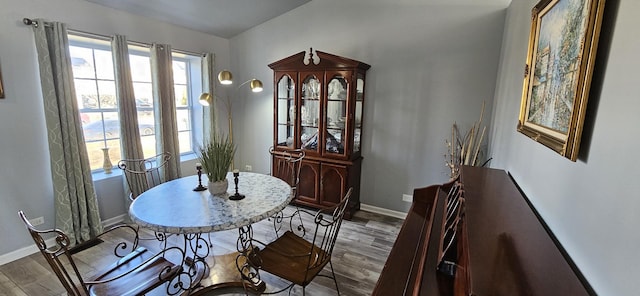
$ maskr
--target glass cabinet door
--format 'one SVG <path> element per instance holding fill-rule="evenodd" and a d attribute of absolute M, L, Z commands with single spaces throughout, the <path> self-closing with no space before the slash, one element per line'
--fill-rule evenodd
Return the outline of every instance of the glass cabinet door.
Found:
<path fill-rule="evenodd" d="M 325 139 L 325 153 L 345 155 L 346 130 L 347 108 L 347 99 L 349 87 L 346 78 L 341 74 L 334 74 L 329 80 L 327 87 L 327 94 L 325 114 L 324 113 L 325 133 L 324 135 Z"/>
<path fill-rule="evenodd" d="M 354 126 L 355 124 L 353 139 L 353 152 L 355 153 L 360 151 L 361 147 L 362 117 L 364 98 L 364 78 L 362 74 L 358 72 L 356 84 L 355 117 Z"/>
<path fill-rule="evenodd" d="M 320 141 L 318 131 L 320 123 L 320 110 L 321 82 L 318 76 L 322 77 L 321 75 L 309 74 L 303 79 L 300 106 L 300 115 L 301 132 L 300 136 L 301 144 L 301 148 L 309 151 L 320 152 L 319 147 Z"/>
<path fill-rule="evenodd" d="M 294 148 L 295 122 L 295 114 L 296 110 L 295 97 L 295 81 L 288 75 L 283 75 L 277 83 L 277 98 L 276 102 L 277 118 L 277 125 L 276 132 L 277 146 L 281 146 L 289 148 Z"/>

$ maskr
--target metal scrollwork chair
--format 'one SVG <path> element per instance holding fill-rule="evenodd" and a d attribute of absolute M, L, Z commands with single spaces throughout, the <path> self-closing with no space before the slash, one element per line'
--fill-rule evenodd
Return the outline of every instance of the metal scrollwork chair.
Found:
<path fill-rule="evenodd" d="M 308 239 L 289 230 L 272 242 L 267 244 L 254 239 L 252 240 L 253 252 L 249 257 L 253 266 L 260 270 L 270 273 L 290 282 L 290 285 L 273 293 L 278 293 L 289 289 L 289 294 L 295 285 L 302 286 L 304 296 L 306 286 L 317 276 L 332 278 L 336 286 L 336 290 L 339 296 L 339 288 L 331 261 L 331 257 L 342 222 L 345 209 L 348 204 L 353 189 L 351 187 L 340 203 L 332 207 L 321 210 L 315 213 L 304 210 L 297 210 L 301 214 L 308 215 L 313 219 L 315 226 L 310 229 Z M 331 269 L 331 275 L 319 274 L 328 263 Z"/>
<path fill-rule="evenodd" d="M 128 185 L 130 192 L 129 199 L 134 200 L 139 195 L 149 189 L 165 181 L 161 171 L 168 163 L 172 156 L 167 152 L 143 159 L 123 159 L 118 162 L 118 167 L 122 170 Z"/>
<path fill-rule="evenodd" d="M 162 171 L 167 165 L 172 156 L 167 151 L 148 158 L 142 159 L 123 159 L 119 161 L 117 166 L 123 171 L 130 193 L 128 198 L 132 201 L 138 196 L 149 189 L 166 181 L 163 176 Z M 155 239 L 166 244 L 168 235 L 164 233 L 154 232 L 154 239 Z"/>
<path fill-rule="evenodd" d="M 274 163 L 272 166 L 272 175 L 285 181 L 291 186 L 294 197 L 297 196 L 297 189 L 299 185 L 301 165 L 306 153 L 302 149 L 290 150 L 275 150 L 272 146 L 269 151 L 274 156 Z M 284 210 L 279 212 L 274 216 L 270 218 L 273 222 L 275 232 L 278 236 L 283 221 L 288 219 L 292 223 L 298 223 L 297 227 L 290 227 L 304 234 L 305 229 L 297 207 L 296 210 L 291 214 L 285 214 Z M 290 219 L 294 215 L 298 215 L 298 219 Z"/>
<path fill-rule="evenodd" d="M 100 234 L 97 238 L 103 238 L 106 234 L 119 229 L 133 232 L 133 241 L 123 240 L 117 243 L 114 249 L 114 254 L 118 260 L 99 273 L 90 280 L 84 278 L 74 260 L 72 254 L 78 254 L 77 249 L 84 249 L 82 244 L 72 248 L 68 236 L 59 229 L 38 230 L 32 226 L 23 212 L 19 210 L 18 214 L 32 237 L 36 245 L 69 295 L 143 295 L 160 286 L 171 281 L 174 277 L 182 271 L 182 267 L 167 260 L 165 256 L 168 251 L 177 251 L 177 248 L 170 248 L 156 254 L 151 254 L 146 248 L 138 246 L 138 233 L 134 227 L 127 225 L 118 225 Z M 54 244 L 49 244 L 46 239 L 52 235 L 56 236 Z M 167 290 L 171 289 L 168 285 Z"/>

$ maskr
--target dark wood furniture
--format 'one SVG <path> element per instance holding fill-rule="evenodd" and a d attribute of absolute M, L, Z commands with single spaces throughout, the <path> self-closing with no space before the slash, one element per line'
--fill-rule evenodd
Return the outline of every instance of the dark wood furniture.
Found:
<path fill-rule="evenodd" d="M 127 225 L 119 225 L 104 232 L 96 238 L 99 239 L 108 233 L 120 230 L 128 230 L 133 234 L 132 241 L 122 241 L 115 244 L 114 253 L 116 257 L 113 263 L 93 278 L 87 279 L 75 263 L 72 255 L 86 248 L 81 244 L 71 248 L 68 236 L 62 231 L 55 229 L 40 231 L 33 227 L 23 212 L 19 211 L 18 215 L 22 220 L 37 246 L 69 295 L 143 295 L 155 289 L 169 289 L 160 286 L 170 281 L 181 271 L 182 267 L 171 262 L 165 258 L 166 252 L 153 254 L 143 247 L 138 247 L 138 234 L 136 229 Z M 55 241 L 51 243 L 44 239 L 50 237 L 55 235 Z M 158 293 L 167 293 L 165 290 Z"/>
<path fill-rule="evenodd" d="M 596 295 L 593 290 L 542 219 L 507 173 L 502 170 L 464 166 L 460 178 L 449 183 L 414 189 L 414 201 L 385 265 L 372 295 Z M 447 227 L 455 220 L 447 219 L 456 215 L 447 216 L 456 197 L 460 198 L 460 209 L 454 232 L 446 232 Z M 446 247 L 451 238 L 452 246 L 447 252 Z"/>
<path fill-rule="evenodd" d="M 276 152 L 281 151 L 301 149 L 306 153 L 300 169 L 300 180 L 294 203 L 315 208 L 323 208 L 333 206 L 339 203 L 349 188 L 353 188 L 353 194 L 345 215 L 348 220 L 360 206 L 360 181 L 362 157 L 361 152 L 361 141 L 363 130 L 363 115 L 365 75 L 370 66 L 361 62 L 318 51 L 308 53 L 304 51 L 270 64 L 269 67 L 274 70 L 274 141 L 272 157 L 272 164 L 275 169 L 285 160 Z"/>

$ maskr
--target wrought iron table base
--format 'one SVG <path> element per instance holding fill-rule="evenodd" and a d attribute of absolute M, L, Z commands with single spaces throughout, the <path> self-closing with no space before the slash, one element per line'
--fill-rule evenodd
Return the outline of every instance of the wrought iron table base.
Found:
<path fill-rule="evenodd" d="M 191 295 L 197 296 L 200 295 L 206 295 L 211 291 L 226 288 L 239 288 L 256 294 L 260 294 L 266 290 L 266 284 L 260 278 L 258 269 L 254 267 L 249 259 L 252 253 L 250 244 L 253 233 L 251 225 L 239 227 L 239 236 L 237 246 L 237 252 L 209 257 L 213 260 L 210 265 L 210 275 L 201 280 L 201 287 Z"/>
<path fill-rule="evenodd" d="M 182 255 L 183 269 L 176 277 L 171 280 L 167 286 L 167 295 L 180 295 L 185 292 L 189 294 L 200 286 L 202 279 L 208 276 L 210 269 L 205 259 L 209 256 L 210 250 L 209 245 L 205 239 L 203 238 L 201 233 L 195 234 L 183 234 L 184 238 L 184 243 L 182 247 Z M 193 257 L 188 256 L 192 253 Z"/>

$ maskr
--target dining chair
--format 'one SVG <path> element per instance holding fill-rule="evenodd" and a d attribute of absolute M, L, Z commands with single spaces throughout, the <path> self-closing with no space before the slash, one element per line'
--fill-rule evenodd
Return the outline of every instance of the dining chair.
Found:
<path fill-rule="evenodd" d="M 168 165 L 168 163 L 172 156 L 170 152 L 164 152 L 151 157 L 142 159 L 122 159 L 119 161 L 117 166 L 122 170 L 130 192 L 128 198 L 132 201 L 138 196 L 149 189 L 166 181 L 163 176 L 162 170 Z M 167 239 L 170 235 L 154 231 L 154 238 L 141 238 L 144 240 L 157 240 L 164 244 L 166 248 Z M 135 227 L 139 230 L 139 227 Z"/>
<path fill-rule="evenodd" d="M 182 267 L 171 262 L 165 258 L 168 252 L 177 248 L 166 249 L 159 253 L 153 254 L 145 248 L 138 246 L 138 234 L 136 229 L 128 225 L 118 225 L 98 235 L 98 239 L 102 238 L 113 237 L 107 234 L 117 230 L 132 231 L 133 241 L 123 240 L 115 243 L 114 254 L 117 260 L 95 276 L 90 279 L 85 279 L 74 259 L 75 254 L 88 250 L 81 244 L 71 248 L 69 238 L 64 232 L 58 229 L 38 230 L 32 226 L 23 211 L 19 211 L 18 215 L 24 223 L 36 245 L 69 295 L 143 295 L 170 281 L 182 271 Z M 53 235 L 53 239 L 49 239 Z"/>
<path fill-rule="evenodd" d="M 168 151 L 148 158 L 140 159 L 123 159 L 119 161 L 117 166 L 122 170 L 130 191 L 129 199 L 134 200 L 139 195 L 149 189 L 157 185 L 166 181 L 162 175 L 162 170 L 165 168 L 172 156 Z"/>
<path fill-rule="evenodd" d="M 300 183 L 300 173 L 302 161 L 305 157 L 305 151 L 301 149 L 289 150 L 275 150 L 274 147 L 270 147 L 269 153 L 271 154 L 274 161 L 271 175 L 281 179 L 291 186 L 293 196 L 297 197 L 297 189 Z M 275 232 L 277 236 L 283 224 L 281 223 L 283 220 L 294 221 L 294 219 L 290 219 L 293 215 L 298 215 L 298 219 L 295 219 L 298 224 L 295 228 L 298 231 L 304 233 L 306 229 L 304 227 L 301 217 L 299 216 L 298 207 L 294 204 L 296 210 L 289 214 L 286 214 L 284 209 L 270 218 L 273 222 Z"/>
<path fill-rule="evenodd" d="M 299 183 L 299 179 L 301 164 L 305 156 L 305 151 L 301 149 L 289 150 L 275 150 L 274 147 L 270 147 L 269 153 L 277 157 L 277 159 L 272 168 L 272 175 L 277 177 L 287 182 L 295 191 Z"/>
<path fill-rule="evenodd" d="M 271 243 L 266 244 L 256 239 L 252 239 L 254 254 L 249 257 L 253 265 L 261 271 L 265 271 L 290 282 L 288 286 L 273 293 L 278 293 L 289 289 L 289 295 L 295 285 L 302 286 L 304 296 L 306 287 L 317 275 L 333 279 L 338 295 L 340 294 L 338 285 L 331 260 L 332 254 L 343 219 L 345 209 L 348 204 L 353 188 L 350 188 L 340 203 L 332 207 L 326 208 L 314 213 L 306 210 L 298 209 L 299 214 L 309 216 L 316 226 L 308 234 L 309 238 L 296 234 L 293 230 L 288 230 Z M 319 274 L 328 263 L 331 270 L 331 275 Z"/>

